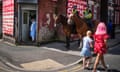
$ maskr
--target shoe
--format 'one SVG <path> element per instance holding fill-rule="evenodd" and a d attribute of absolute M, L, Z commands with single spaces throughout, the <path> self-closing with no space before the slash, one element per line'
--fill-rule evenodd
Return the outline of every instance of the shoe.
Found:
<path fill-rule="evenodd" d="M 108 67 L 104 70 L 107 72 L 108 72 L 109 68 L 109 65 L 107 63 L 106 67 Z"/>
<path fill-rule="evenodd" d="M 98 69 L 96 72 L 100 72 Z M 93 70 L 92 72 L 94 72 Z"/>
<path fill-rule="evenodd" d="M 98 69 L 96 72 L 100 72 Z"/>

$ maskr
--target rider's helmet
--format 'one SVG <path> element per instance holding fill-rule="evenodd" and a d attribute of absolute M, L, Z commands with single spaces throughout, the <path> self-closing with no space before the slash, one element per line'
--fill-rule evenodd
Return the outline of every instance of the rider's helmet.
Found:
<path fill-rule="evenodd" d="M 77 9 L 77 5 L 73 5 L 72 7 L 73 9 Z"/>

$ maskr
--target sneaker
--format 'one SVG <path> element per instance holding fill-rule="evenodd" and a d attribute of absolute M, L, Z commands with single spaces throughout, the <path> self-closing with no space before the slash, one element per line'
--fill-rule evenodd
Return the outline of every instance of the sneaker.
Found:
<path fill-rule="evenodd" d="M 100 72 L 98 69 L 96 72 Z"/>
<path fill-rule="evenodd" d="M 98 69 L 96 72 L 100 72 Z M 92 72 L 93 72 L 93 71 L 92 70 Z"/>
<path fill-rule="evenodd" d="M 108 67 L 104 70 L 107 72 L 108 72 L 109 66 L 108 63 L 106 66 Z"/>

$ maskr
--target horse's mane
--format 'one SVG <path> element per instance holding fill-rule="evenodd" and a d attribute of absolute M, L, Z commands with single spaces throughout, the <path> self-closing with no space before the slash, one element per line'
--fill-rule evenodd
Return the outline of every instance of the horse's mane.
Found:
<path fill-rule="evenodd" d="M 76 24 L 76 28 L 77 32 L 83 36 L 85 35 L 87 30 L 88 30 L 87 24 L 85 22 L 82 18 L 77 16 L 77 15 L 74 14 L 71 18 L 72 18 L 72 19 L 75 23 Z"/>
<path fill-rule="evenodd" d="M 85 24 L 84 20 L 80 17 L 78 17 L 78 16 L 74 14 L 72 18 L 73 18 L 73 20 L 77 22 L 77 25 L 80 25 L 81 28 L 83 24 Z"/>
<path fill-rule="evenodd" d="M 95 27 L 91 28 L 88 26 L 87 25 L 87 24 L 83 18 L 76 16 L 78 15 L 73 15 L 72 19 L 76 22 L 76 26 L 78 27 L 82 27 L 82 28 L 82 29 L 87 28 L 86 30 L 92 30 L 94 33 L 99 22 L 99 20 L 94 20 L 93 22 L 94 26 Z M 85 26 L 83 27 L 81 26 Z"/>

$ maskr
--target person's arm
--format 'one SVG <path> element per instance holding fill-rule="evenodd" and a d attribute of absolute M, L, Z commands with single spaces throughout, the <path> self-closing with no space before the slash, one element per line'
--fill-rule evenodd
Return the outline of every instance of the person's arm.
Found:
<path fill-rule="evenodd" d="M 110 36 L 106 34 L 104 37 L 104 42 L 106 46 L 106 48 L 108 48 L 107 45 L 107 40 L 109 37 Z"/>
<path fill-rule="evenodd" d="M 91 48 L 93 48 L 93 40 L 91 38 L 89 42 Z"/>
<path fill-rule="evenodd" d="M 32 32 L 33 28 L 33 24 L 32 23 L 30 29 Z"/>
<path fill-rule="evenodd" d="M 107 45 L 107 39 L 104 39 L 104 42 L 106 46 L 106 48 L 108 48 Z"/>
<path fill-rule="evenodd" d="M 90 47 L 93 48 L 93 44 L 94 43 L 90 42 Z"/>
<path fill-rule="evenodd" d="M 92 18 L 92 14 L 90 13 L 84 17 L 88 18 L 86 19 L 88 19 Z"/>

